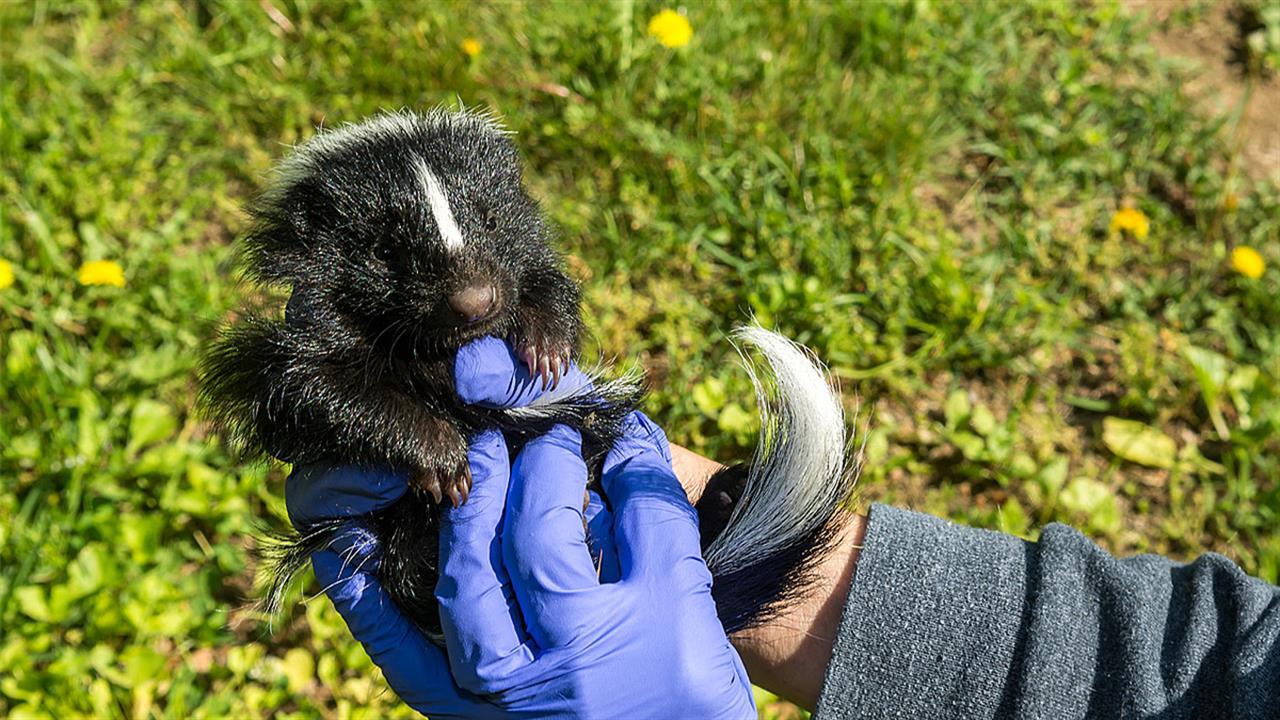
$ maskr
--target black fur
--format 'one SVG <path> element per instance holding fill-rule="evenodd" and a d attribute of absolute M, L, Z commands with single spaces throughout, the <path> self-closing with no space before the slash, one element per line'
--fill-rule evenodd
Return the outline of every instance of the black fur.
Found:
<path fill-rule="evenodd" d="M 292 296 L 284 318 L 249 314 L 224 330 L 206 356 L 202 374 L 202 402 L 215 423 L 243 449 L 297 464 L 320 463 L 386 467 L 408 474 L 413 490 L 391 508 L 364 521 L 383 549 L 378 576 L 400 607 L 428 634 L 440 641 L 438 610 L 433 594 L 437 574 L 439 502 L 465 502 L 470 480 L 466 460 L 467 439 L 482 428 L 501 428 L 514 445 L 560 421 L 582 429 L 585 446 L 598 456 L 610 446 L 624 417 L 641 399 L 635 386 L 602 384 L 598 394 L 557 403 L 534 421 L 462 404 L 453 387 L 453 356 L 460 346 L 485 334 L 508 338 L 534 373 L 553 384 L 575 350 L 580 330 L 579 289 L 564 273 L 539 208 L 523 188 L 519 158 L 507 135 L 486 116 L 439 111 L 423 116 L 400 112 L 318 136 L 284 160 L 272 185 L 248 208 L 254 224 L 240 245 L 248 275 L 262 284 L 292 287 Z M 756 625 L 796 593 L 829 541 L 829 517 L 816 518 L 818 530 L 787 539 L 775 556 L 749 572 L 715 578 L 715 594 L 727 632 Z M 277 610 L 284 589 L 314 551 L 327 545 L 330 527 L 302 536 L 265 537 L 269 610 Z M 742 489 L 745 472 L 738 468 L 718 474 L 698 507 L 705 547 L 725 526 Z M 421 164 L 440 180 L 465 243 L 450 250 L 424 193 Z M 458 314 L 456 295 L 467 288 L 493 288 L 492 304 L 479 320 Z"/>
<path fill-rule="evenodd" d="M 322 136 L 282 164 L 278 181 L 248 209 L 254 223 L 242 246 L 248 274 L 260 282 L 293 286 L 288 322 L 252 317 L 228 330 L 209 353 L 203 393 L 215 419 L 243 445 L 294 463 L 336 460 L 365 465 L 386 465 L 412 473 L 419 482 L 438 492 L 466 480 L 465 435 L 496 420 L 460 407 L 452 389 L 452 354 L 461 344 L 484 335 L 507 336 L 537 362 L 563 364 L 575 347 L 580 326 L 577 287 L 562 271 L 537 205 L 523 189 L 517 154 L 505 135 L 481 117 L 437 113 L 430 116 L 386 115 L 381 130 L 369 124 Z M 455 218 L 467 241 L 464 252 L 448 252 L 424 195 L 415 163 L 424 163 L 447 185 Z M 449 294 L 471 285 L 489 286 L 497 292 L 494 311 L 480 322 L 464 322 L 449 308 Z"/>
<path fill-rule="evenodd" d="M 470 482 L 466 459 L 466 439 L 480 429 L 501 427 L 515 444 L 562 421 L 583 430 L 584 446 L 603 453 L 641 394 L 632 385 L 604 385 L 605 393 L 558 402 L 538 418 L 514 423 L 502 412 L 463 404 L 453 388 L 453 357 L 457 347 L 485 334 L 508 338 L 538 375 L 553 383 L 576 346 L 580 329 L 578 288 L 563 272 L 539 208 L 523 188 L 517 153 L 505 134 L 491 121 L 476 115 L 437 112 L 424 117 L 399 113 L 346 131 L 342 142 L 313 142 L 284 162 L 273 185 L 248 208 L 253 223 L 240 248 L 248 275 L 263 284 L 292 286 L 293 295 L 283 319 L 250 314 L 224 330 L 205 356 L 201 396 L 209 417 L 249 455 L 268 454 L 294 464 L 323 463 L 386 467 L 409 474 L 415 491 L 367 523 L 383 546 L 380 575 L 393 597 L 426 631 L 439 632 L 434 596 L 439 504 L 445 496 L 464 502 Z M 282 588 L 328 538 L 323 528 L 304 538 L 286 535 L 263 538 L 270 578 L 269 605 L 279 603 Z M 444 187 L 465 244 L 461 251 L 446 249 L 414 163 L 424 162 Z M 468 322 L 449 306 L 450 294 L 477 284 L 495 289 L 494 307 L 480 322 Z"/>

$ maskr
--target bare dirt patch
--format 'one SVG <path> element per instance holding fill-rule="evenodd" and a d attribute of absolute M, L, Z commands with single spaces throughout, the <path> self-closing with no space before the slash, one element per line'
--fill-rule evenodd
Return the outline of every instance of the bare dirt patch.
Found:
<path fill-rule="evenodd" d="M 1151 38 L 1153 46 L 1164 56 L 1189 62 L 1192 71 L 1184 91 L 1212 113 L 1230 118 L 1240 114 L 1238 127 L 1227 126 L 1228 133 L 1234 131 L 1242 170 L 1255 179 L 1280 182 L 1280 78 L 1250 78 L 1240 63 L 1241 22 L 1236 4 L 1232 2 L 1217 2 L 1209 4 L 1191 25 L 1171 21 L 1175 13 L 1189 6 L 1191 2 L 1162 0 L 1130 0 L 1129 7 L 1135 11 L 1148 13 L 1156 22 L 1159 29 Z"/>

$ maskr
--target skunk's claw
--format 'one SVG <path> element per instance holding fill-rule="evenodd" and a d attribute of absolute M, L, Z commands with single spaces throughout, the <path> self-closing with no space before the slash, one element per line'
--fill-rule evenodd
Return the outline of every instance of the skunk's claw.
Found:
<path fill-rule="evenodd" d="M 438 505 L 443 499 L 443 484 L 441 483 L 440 476 L 433 471 L 426 471 L 416 477 L 415 481 L 419 489 L 430 495 Z"/>
<path fill-rule="evenodd" d="M 465 503 L 469 496 L 472 480 L 469 467 L 466 462 L 462 462 L 459 466 L 447 469 L 443 468 L 426 468 L 415 475 L 415 482 L 419 489 L 429 494 L 437 504 L 442 504 L 446 496 L 455 508 Z"/>
<path fill-rule="evenodd" d="M 517 355 L 527 368 L 530 378 L 539 378 L 541 382 L 541 389 L 545 391 L 555 389 L 564 375 L 568 373 L 572 356 L 572 348 L 566 344 L 552 348 L 551 343 L 513 339 L 512 343 L 516 348 Z"/>
<path fill-rule="evenodd" d="M 550 389 L 555 389 L 558 385 L 563 376 L 567 375 L 571 361 L 571 349 L 568 347 L 562 347 L 557 350 L 551 352 L 547 355 L 544 358 L 548 368 L 545 374 L 550 376 L 550 380 L 549 385 Z"/>
<path fill-rule="evenodd" d="M 536 343 L 521 347 L 518 345 L 518 355 L 525 364 L 531 379 L 534 375 L 538 357 L 538 345 Z"/>
<path fill-rule="evenodd" d="M 550 357 L 547 355 L 541 355 L 538 360 L 538 374 L 541 379 L 541 390 L 547 391 L 551 375 Z"/>

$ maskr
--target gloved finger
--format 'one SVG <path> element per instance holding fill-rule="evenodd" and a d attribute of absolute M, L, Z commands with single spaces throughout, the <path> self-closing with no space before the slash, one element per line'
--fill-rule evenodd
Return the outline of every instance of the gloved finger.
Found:
<path fill-rule="evenodd" d="M 554 389 L 544 389 L 541 377 L 536 374 L 531 375 L 525 364 L 507 343 L 494 337 L 483 337 L 464 345 L 455 356 L 455 385 L 461 399 L 468 404 L 477 404 L 487 407 L 518 407 L 525 406 L 546 395 L 550 398 L 566 397 L 591 386 L 591 380 L 572 362 Z"/>
<path fill-rule="evenodd" d="M 563 425 L 556 425 L 550 432 L 529 442 L 518 455 L 513 466 L 502 540 L 503 556 L 529 633 L 541 648 L 566 646 L 586 628 L 580 623 L 596 614 L 583 611 L 600 585 L 585 541 L 583 502 L 587 473 L 581 454 L 581 438 L 578 431 Z"/>
<path fill-rule="evenodd" d="M 616 546 L 613 539 L 613 515 L 597 492 L 589 491 L 589 500 L 585 514 L 587 526 L 587 537 L 588 549 L 597 570 L 599 582 L 603 584 L 616 582 L 619 576 Z"/>
<path fill-rule="evenodd" d="M 291 523 L 300 532 L 306 533 L 310 529 L 327 521 L 364 516 L 390 506 L 400 499 L 408 489 L 407 477 L 387 471 L 367 470 L 352 466 L 330 467 L 322 463 L 294 467 L 286 483 L 285 496 L 287 512 Z"/>
<path fill-rule="evenodd" d="M 434 717 L 453 716 L 479 717 L 496 716 L 493 707 L 455 685 L 444 652 L 429 642 L 401 612 L 372 573 L 367 563 L 353 562 L 332 550 L 323 550 L 311 556 L 315 574 L 355 638 L 361 642 L 372 661 L 381 668 L 388 682 L 404 702 L 423 714 Z"/>
<path fill-rule="evenodd" d="M 468 503 L 443 511 L 440 538 L 440 575 L 435 589 L 453 676 L 460 686 L 480 694 L 500 692 L 517 671 L 533 661 L 533 653 L 527 642 L 513 591 L 502 561 L 501 537 L 502 521 L 509 483 L 510 468 L 506 443 L 498 431 L 485 431 L 472 442 L 468 454 L 473 486 Z"/>
<path fill-rule="evenodd" d="M 614 507 L 614 537 L 617 548 L 622 580 L 654 578 L 661 576 L 677 583 L 684 589 L 710 587 L 710 575 L 702 558 L 696 513 L 672 470 L 665 435 L 659 427 L 638 411 L 626 418 L 623 436 L 606 456 L 603 468 L 602 484 Z"/>

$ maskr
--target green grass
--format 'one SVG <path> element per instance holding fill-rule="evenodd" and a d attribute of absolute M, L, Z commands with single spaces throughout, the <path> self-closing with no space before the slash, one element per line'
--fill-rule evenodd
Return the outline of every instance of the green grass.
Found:
<path fill-rule="evenodd" d="M 722 460 L 743 456 L 756 428 L 747 383 L 722 335 L 752 314 L 816 349 L 872 414 L 863 495 L 1033 537 L 1044 522 L 1074 522 L 1115 552 L 1156 551 L 1182 558 L 1215 549 L 1274 583 L 1280 566 L 1280 192 L 1238 174 L 1228 123 L 1199 115 L 1144 37 L 1149 25 L 1107 2 L 949 3 L 688 4 L 694 42 L 668 50 L 643 33 L 658 4 L 393 4 L 277 1 L 281 22 L 252 2 L 0 3 L 0 258 L 13 264 L 17 282 L 0 295 L 0 715 L 13 718 L 406 716 L 325 600 L 310 603 L 273 631 L 247 609 L 247 547 L 255 520 L 282 517 L 281 468 L 238 465 L 192 414 L 194 362 L 214 326 L 241 299 L 228 245 L 244 224 L 238 207 L 285 148 L 325 125 L 358 119 L 382 108 L 488 104 L 507 119 L 585 291 L 592 350 L 644 364 L 655 388 L 647 407 L 676 440 Z M 103 258 L 123 264 L 126 287 L 79 287 L 74 273 L 82 261 Z M 1257 281 L 1233 273 L 1227 259 L 1234 245 L 1254 246 L 1271 265 Z M 1109 233 L 1110 216 L 1128 203 L 1151 219 L 1145 240 Z M 474 60 L 459 51 L 465 36 L 484 43 Z"/>

